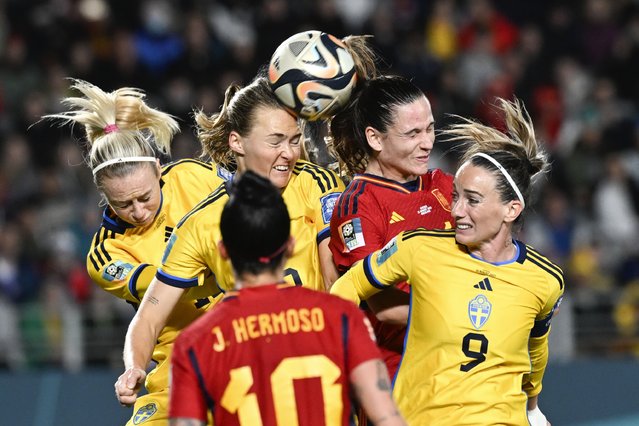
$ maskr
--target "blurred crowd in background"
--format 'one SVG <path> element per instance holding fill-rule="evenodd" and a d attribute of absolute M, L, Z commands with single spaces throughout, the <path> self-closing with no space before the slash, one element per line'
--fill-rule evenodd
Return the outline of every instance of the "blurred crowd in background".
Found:
<path fill-rule="evenodd" d="M 127 304 L 108 295 L 92 283 L 85 272 L 85 255 L 104 208 L 81 156 L 82 129 L 56 128 L 38 118 L 62 110 L 61 98 L 70 95 L 68 77 L 84 79 L 108 91 L 127 85 L 147 91 L 149 104 L 178 117 L 183 130 L 173 143 L 173 159 L 200 155 L 193 131 L 193 107 L 212 113 L 220 108 L 225 87 L 232 82 L 247 83 L 282 41 L 296 32 L 314 28 L 342 37 L 352 34 L 371 34 L 371 42 L 392 72 L 412 78 L 431 99 L 439 129 L 452 120 L 447 114 L 459 114 L 493 124 L 500 123 L 491 107 L 495 96 L 523 99 L 553 160 L 553 175 L 543 183 L 533 214 L 526 220 L 522 238 L 562 266 L 567 274 L 566 298 L 554 326 L 551 351 L 555 360 L 592 356 L 639 357 L 639 50 L 639 0 L 540 0 L 524 2 L 479 0 L 227 0 L 211 1 L 0 0 L 0 367 L 14 369 L 61 367 L 72 371 L 95 365 L 120 366 L 124 333 L 134 310 Z M 451 171 L 445 141 L 436 146 L 442 157 L 431 165 Z"/>

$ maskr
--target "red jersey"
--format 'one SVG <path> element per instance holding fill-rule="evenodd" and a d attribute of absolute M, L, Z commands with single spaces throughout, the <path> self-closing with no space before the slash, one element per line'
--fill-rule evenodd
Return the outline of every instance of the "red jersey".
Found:
<path fill-rule="evenodd" d="M 277 284 L 243 289 L 237 292 L 229 292 L 217 306 L 191 325 L 178 336 L 172 358 L 170 417 L 196 418 L 206 422 L 207 410 L 212 410 L 215 424 L 224 425 L 348 425 L 352 417 L 349 395 L 349 379 L 351 371 L 363 362 L 381 357 L 368 321 L 355 305 L 338 297 L 300 287 Z"/>
<path fill-rule="evenodd" d="M 449 229 L 454 226 L 451 211 L 453 184 L 453 176 L 438 169 L 433 169 L 409 184 L 400 184 L 391 180 L 368 174 L 356 175 L 339 198 L 334 208 L 330 226 L 331 236 L 329 246 L 338 269 L 343 273 L 357 261 L 374 251 L 380 249 L 389 241 L 400 232 L 421 227 L 429 229 Z M 393 378 L 401 357 L 406 327 L 387 324 L 378 321 L 372 313 L 368 312 L 369 318 L 373 324 L 378 343 L 391 378 Z M 409 293 L 410 287 L 403 283 L 396 287 Z"/>

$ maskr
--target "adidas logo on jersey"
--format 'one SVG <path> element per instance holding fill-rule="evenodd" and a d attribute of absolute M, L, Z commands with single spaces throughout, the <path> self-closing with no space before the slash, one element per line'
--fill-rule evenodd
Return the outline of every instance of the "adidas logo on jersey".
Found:
<path fill-rule="evenodd" d="M 493 291 L 492 287 L 488 278 L 484 278 L 483 280 L 473 286 L 475 288 L 489 291 Z"/>
<path fill-rule="evenodd" d="M 164 242 L 167 242 L 171 236 L 172 233 L 174 228 L 172 227 L 167 226 L 166 225 L 165 230 Z"/>
<path fill-rule="evenodd" d="M 405 220 L 405 218 L 400 215 L 394 211 L 393 211 L 391 215 L 391 219 L 390 219 L 389 223 L 392 224 Z"/>

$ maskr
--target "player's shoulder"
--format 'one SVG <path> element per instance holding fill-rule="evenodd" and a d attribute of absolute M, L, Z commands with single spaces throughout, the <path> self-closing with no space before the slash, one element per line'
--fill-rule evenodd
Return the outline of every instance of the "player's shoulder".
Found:
<path fill-rule="evenodd" d="M 322 307 L 324 310 L 337 313 L 348 312 L 352 311 L 353 309 L 360 310 L 357 306 L 351 302 L 329 293 L 298 286 L 290 287 L 289 291 L 294 291 L 299 299 L 307 300 L 309 304 Z"/>
<path fill-rule="evenodd" d="M 447 190 L 453 187 L 454 176 L 440 169 L 434 168 L 436 169 L 430 169 L 423 175 L 421 175 L 422 185 L 422 190 L 430 190 L 438 188 L 442 189 Z"/>
<path fill-rule="evenodd" d="M 103 239 L 115 238 L 124 236 L 127 230 L 135 228 L 134 226 L 122 220 L 113 212 L 108 205 L 103 211 L 102 216 L 102 220 L 99 228 L 96 233 L 96 237 L 98 234 Z"/>
<path fill-rule="evenodd" d="M 162 176 L 175 176 L 184 173 L 205 173 L 210 174 L 215 167 L 212 163 L 204 162 L 199 160 L 187 158 L 189 159 L 182 159 L 170 162 L 162 166 Z"/>
<path fill-rule="evenodd" d="M 557 264 L 531 246 L 516 240 L 516 244 L 519 246 L 520 252 L 520 262 L 527 265 L 537 272 L 545 276 L 545 277 L 551 285 L 558 285 L 559 289 L 563 291 L 565 282 L 562 268 Z"/>
<path fill-rule="evenodd" d="M 228 183 L 226 182 L 220 184 L 217 188 L 195 206 L 181 219 L 177 225 L 177 229 L 184 226 L 188 223 L 193 223 L 202 220 L 211 221 L 211 218 L 215 218 L 219 216 L 216 212 L 221 212 L 229 196 L 228 191 Z"/>
<path fill-rule="evenodd" d="M 358 216 L 362 214 L 374 214 L 379 211 L 384 210 L 380 207 L 386 202 L 389 188 L 385 181 L 381 178 L 370 175 L 356 175 L 346 187 L 338 199 L 335 208 L 337 218 L 346 218 L 350 216 Z"/>
<path fill-rule="evenodd" d="M 402 231 L 396 238 L 402 241 L 416 241 L 420 244 L 427 242 L 431 244 L 440 245 L 448 245 L 455 241 L 455 231 L 452 229 L 435 229 L 417 228 L 415 229 Z"/>
<path fill-rule="evenodd" d="M 211 180 L 217 185 L 232 178 L 232 173 L 223 167 L 214 163 L 201 161 L 196 159 L 187 158 L 171 162 L 162 167 L 162 179 L 165 181 L 182 180 L 187 179 L 200 180 L 204 179 Z"/>
<path fill-rule="evenodd" d="M 457 252 L 459 248 L 455 238 L 455 231 L 451 229 L 447 230 L 441 229 L 434 229 L 418 228 L 402 231 L 385 246 L 382 251 L 393 252 L 392 245 L 395 244 L 403 247 L 405 251 L 407 247 L 411 247 L 410 251 L 433 251 L 438 253 L 453 252 Z"/>
<path fill-rule="evenodd" d="M 294 185 L 298 185 L 303 188 L 318 187 L 322 193 L 329 192 L 339 191 L 343 189 L 344 185 L 340 177 L 334 171 L 305 160 L 300 159 L 295 164 L 293 172 L 294 178 L 290 183 Z"/>

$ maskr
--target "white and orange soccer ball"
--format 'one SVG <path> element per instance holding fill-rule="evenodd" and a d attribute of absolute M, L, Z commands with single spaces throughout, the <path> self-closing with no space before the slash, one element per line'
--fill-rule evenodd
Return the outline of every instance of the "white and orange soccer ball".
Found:
<path fill-rule="evenodd" d="M 310 121 L 327 119 L 339 111 L 348 101 L 357 79 L 353 58 L 342 41 L 335 36 L 318 31 L 313 30 L 298 33 L 290 37 L 280 44 L 271 58 L 268 75 L 271 86 L 276 96 L 284 106 L 296 115 Z"/>

